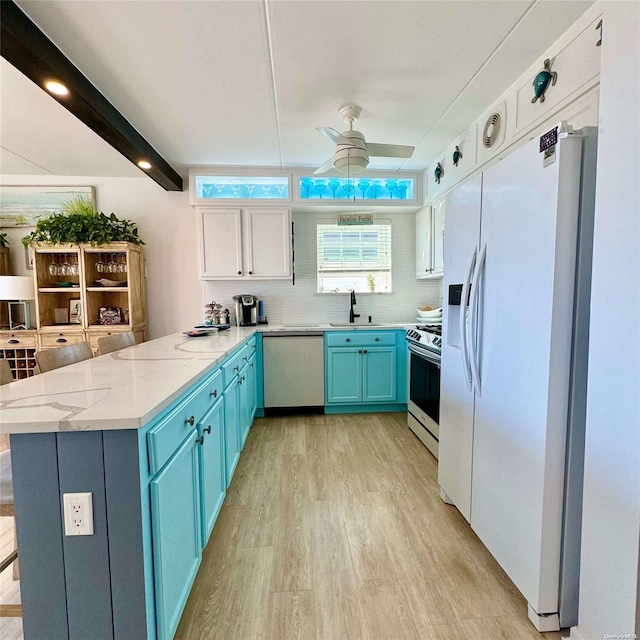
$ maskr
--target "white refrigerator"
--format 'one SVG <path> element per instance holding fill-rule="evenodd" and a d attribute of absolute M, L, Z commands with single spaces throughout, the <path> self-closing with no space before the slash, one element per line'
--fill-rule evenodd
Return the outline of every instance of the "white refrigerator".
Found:
<path fill-rule="evenodd" d="M 443 291 L 443 332 L 441 384 L 439 481 L 444 501 L 455 504 L 528 602 L 530 619 L 541 632 L 577 623 L 577 608 L 589 303 L 596 144 L 595 129 L 560 135 L 553 149 L 542 152 L 537 138 L 456 189 L 447 199 Z"/>

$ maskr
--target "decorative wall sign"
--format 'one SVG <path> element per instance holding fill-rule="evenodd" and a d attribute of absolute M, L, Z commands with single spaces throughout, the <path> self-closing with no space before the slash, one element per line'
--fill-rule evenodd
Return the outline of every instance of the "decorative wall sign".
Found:
<path fill-rule="evenodd" d="M 94 210 L 96 209 L 95 196 L 95 187 L 89 186 L 0 186 L 0 227 L 27 227 L 34 226 L 39 219 L 48 217 L 53 214 L 61 212 L 64 203 L 80 198 L 92 202 Z"/>
<path fill-rule="evenodd" d="M 363 225 L 374 225 L 374 214 L 342 214 L 338 216 L 338 226 Z"/>
<path fill-rule="evenodd" d="M 439 161 L 434 172 L 435 182 L 438 184 L 440 184 L 441 179 L 444 175 L 444 170 L 441 163 Z"/>
<path fill-rule="evenodd" d="M 545 95 L 544 95 L 550 84 L 554 86 L 557 80 L 557 73 L 551 71 L 551 59 L 545 59 L 544 63 L 544 67 L 536 76 L 533 81 L 534 96 L 530 102 L 534 103 L 539 99 L 540 103 L 543 103 L 545 99 Z"/>
<path fill-rule="evenodd" d="M 453 163 L 456 168 L 458 165 L 459 160 L 462 159 L 463 156 L 459 149 L 459 146 L 455 146 L 455 150 L 453 153 Z"/>
<path fill-rule="evenodd" d="M 539 151 L 542 152 L 546 150 L 551 147 L 556 145 L 558 141 L 558 126 L 547 132 L 540 137 L 539 144 Z"/>

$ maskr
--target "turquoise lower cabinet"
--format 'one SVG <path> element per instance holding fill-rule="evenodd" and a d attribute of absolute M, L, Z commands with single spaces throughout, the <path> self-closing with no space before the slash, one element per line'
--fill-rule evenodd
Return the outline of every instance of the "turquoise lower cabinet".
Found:
<path fill-rule="evenodd" d="M 403 331 L 394 330 L 380 331 L 357 331 L 325 332 L 325 413 L 369 411 L 399 411 L 406 410 L 407 396 L 407 366 L 406 347 Z"/>
<path fill-rule="evenodd" d="M 251 392 L 251 375 L 249 371 L 251 367 L 247 364 L 241 371 L 238 378 L 239 390 L 238 399 L 239 405 L 238 409 L 240 430 L 240 447 L 244 447 L 250 428 L 252 420 L 251 411 L 251 402 L 250 398 Z"/>
<path fill-rule="evenodd" d="M 203 418 L 199 426 L 201 435 L 200 458 L 201 499 L 202 513 L 202 547 L 206 546 L 215 523 L 226 494 L 226 478 L 224 432 L 224 398 L 220 398 Z"/>
<path fill-rule="evenodd" d="M 200 497 L 199 448 L 197 429 L 193 429 L 169 461 L 150 483 L 157 630 L 158 639 L 172 638 L 176 630 L 184 607 L 201 561 L 201 520 Z"/>
<path fill-rule="evenodd" d="M 367 402 L 393 402 L 397 399 L 396 388 L 396 347 L 371 347 L 362 351 L 362 401 Z"/>
<path fill-rule="evenodd" d="M 362 384 L 361 380 L 362 374 L 361 349 L 354 347 L 329 348 L 326 352 L 325 365 L 327 378 L 326 393 L 326 403 L 351 403 L 360 402 L 362 398 Z"/>
<path fill-rule="evenodd" d="M 234 473 L 239 460 L 241 448 L 240 429 L 239 401 L 240 386 L 236 375 L 231 381 L 224 391 L 224 416 L 225 448 L 225 464 L 226 486 L 230 485 Z"/>

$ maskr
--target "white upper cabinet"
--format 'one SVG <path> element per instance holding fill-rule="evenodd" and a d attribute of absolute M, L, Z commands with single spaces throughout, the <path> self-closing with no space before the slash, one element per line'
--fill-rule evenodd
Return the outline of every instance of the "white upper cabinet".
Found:
<path fill-rule="evenodd" d="M 198 207 L 198 220 L 200 236 L 200 278 L 206 280 L 288 279 L 292 277 L 290 215 L 289 209 L 237 209 Z"/>
<path fill-rule="evenodd" d="M 445 215 L 445 200 L 441 199 L 423 209 L 416 215 L 416 278 L 420 279 L 436 277 L 442 277 L 444 265 L 444 237 Z"/>

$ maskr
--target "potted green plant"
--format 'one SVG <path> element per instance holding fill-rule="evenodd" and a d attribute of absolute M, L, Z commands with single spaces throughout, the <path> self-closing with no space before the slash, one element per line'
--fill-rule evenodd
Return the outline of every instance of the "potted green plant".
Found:
<path fill-rule="evenodd" d="M 372 274 L 368 274 L 366 278 L 368 287 L 371 292 L 375 292 L 375 280 Z"/>
<path fill-rule="evenodd" d="M 94 212 L 91 202 L 81 197 L 77 197 L 64 203 L 60 212 L 38 221 L 33 232 L 21 239 L 25 247 L 34 242 L 42 242 L 54 244 L 72 244 L 89 243 L 93 245 L 109 244 L 115 242 L 129 242 L 134 244 L 143 245 L 143 241 L 139 238 L 136 224 L 129 220 L 120 220 L 113 212 L 109 215 L 102 212 Z"/>

